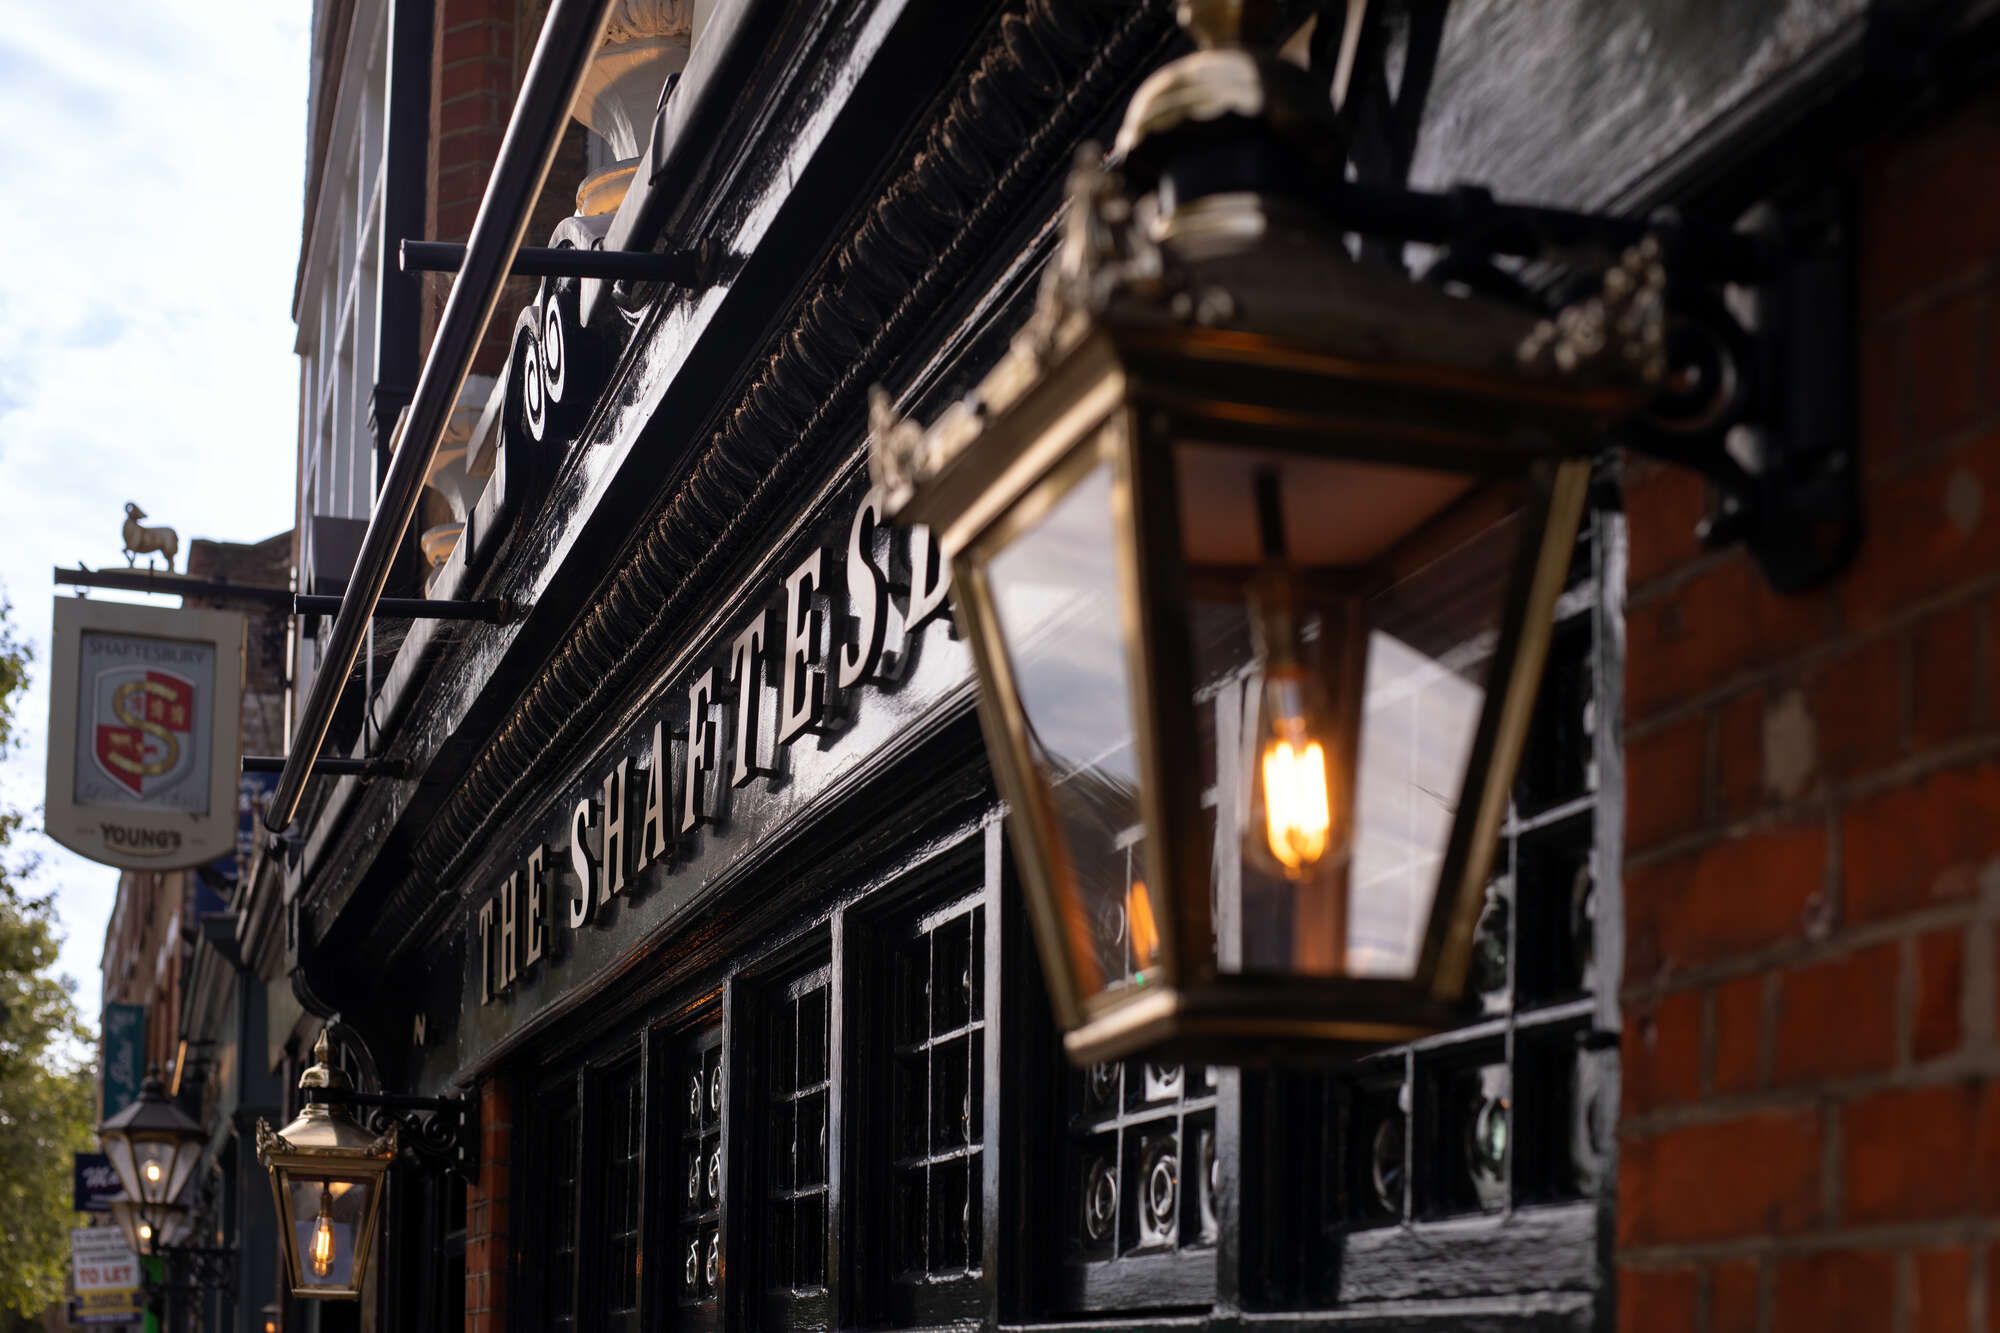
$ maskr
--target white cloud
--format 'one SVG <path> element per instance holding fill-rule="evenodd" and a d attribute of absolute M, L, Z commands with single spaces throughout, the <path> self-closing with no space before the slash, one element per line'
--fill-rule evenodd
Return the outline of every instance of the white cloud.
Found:
<path fill-rule="evenodd" d="M 290 314 L 304 165 L 309 5 L 229 0 L 162 6 L 77 0 L 13 6 L 0 30 L 0 585 L 42 665 L 47 662 L 52 565 L 118 565 L 123 502 L 133 500 L 189 538 L 256 541 L 290 526 L 298 386 Z M 62 960 L 94 1022 L 103 936 L 117 874 L 34 837 L 32 850 L 45 854 L 38 885 L 56 891 L 66 937 Z M 47 693 L 39 670 L 23 710 L 28 748 L 0 762 L 0 798 L 21 807 L 40 804 Z"/>

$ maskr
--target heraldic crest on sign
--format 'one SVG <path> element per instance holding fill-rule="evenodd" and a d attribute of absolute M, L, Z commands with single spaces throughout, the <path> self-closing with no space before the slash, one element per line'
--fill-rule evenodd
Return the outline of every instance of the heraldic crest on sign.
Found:
<path fill-rule="evenodd" d="M 191 814 L 207 813 L 209 756 L 205 723 L 214 693 L 214 646 L 206 643 L 86 631 L 81 639 L 81 707 L 86 711 L 77 740 L 89 746 L 89 767 L 78 764 L 77 798 L 81 801 L 143 805 Z"/>
<path fill-rule="evenodd" d="M 164 670 L 127 668 L 103 670 L 97 678 L 93 758 L 101 772 L 140 796 L 177 783 L 194 765 L 193 722 L 196 698 L 196 683 L 184 676 Z"/>

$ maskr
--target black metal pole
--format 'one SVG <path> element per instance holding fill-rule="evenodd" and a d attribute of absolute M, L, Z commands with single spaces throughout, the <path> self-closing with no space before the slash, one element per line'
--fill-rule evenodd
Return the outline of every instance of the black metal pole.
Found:
<path fill-rule="evenodd" d="M 422 362 L 422 278 L 399 269 L 392 248 L 401 237 L 421 235 L 424 230 L 428 171 L 434 16 L 438 0 L 390 0 L 386 59 L 380 230 L 376 239 L 378 303 L 370 419 L 374 428 L 378 475 L 388 472 L 395 421 L 410 399 Z"/>
<path fill-rule="evenodd" d="M 504 279 L 521 244 L 531 212 L 553 162 L 587 63 L 600 41 L 610 0 L 553 0 L 472 229 L 464 263 L 447 299 L 412 401 L 402 436 L 382 485 L 321 662 L 300 715 L 292 749 L 264 817 L 265 827 L 276 833 L 296 819 L 307 779 L 323 745 L 346 681 L 353 675 L 376 604 L 383 593 L 392 563 L 416 509 L 443 432 L 479 344 L 500 300 Z"/>
<path fill-rule="evenodd" d="M 696 252 L 690 250 L 661 252 L 588 250 L 568 247 L 552 248 L 525 247 L 517 251 L 509 271 L 514 276 L 539 277 L 568 277 L 614 281 L 636 281 L 688 285 L 696 282 L 699 266 Z M 455 273 L 462 267 L 467 247 L 457 243 L 405 239 L 401 246 L 400 267 L 406 272 L 434 271 Z"/>
<path fill-rule="evenodd" d="M 1663 219 L 1632 218 L 1502 202 L 1478 188 L 1428 192 L 1345 182 L 1333 188 L 1326 201 L 1335 225 L 1360 233 L 1434 245 L 1471 244 L 1490 254 L 1532 259 L 1567 250 L 1624 248 L 1657 235 L 1717 279 L 1752 282 L 1769 274 L 1772 257 L 1761 238 L 1739 232 Z"/>
<path fill-rule="evenodd" d="M 506 622 L 509 615 L 508 603 L 500 599 L 462 600 L 438 600 L 423 598 L 382 597 L 377 599 L 373 615 L 379 619 L 418 619 L 478 621 L 497 624 Z M 338 596 L 299 594 L 292 599 L 292 610 L 299 615 L 334 615 L 340 610 L 344 598 Z"/>
<path fill-rule="evenodd" d="M 312 763 L 312 775 L 352 776 L 397 776 L 405 770 L 399 761 L 381 758 L 360 758 L 322 755 Z M 274 756 L 244 755 L 241 759 L 241 771 L 248 773 L 282 773 L 286 768 L 288 756 Z"/>
<path fill-rule="evenodd" d="M 274 607 L 289 607 L 293 594 L 289 588 L 235 583 L 224 580 L 209 580 L 180 575 L 139 570 L 93 570 L 56 567 L 53 571 L 55 584 L 62 585 L 241 602 Z"/>

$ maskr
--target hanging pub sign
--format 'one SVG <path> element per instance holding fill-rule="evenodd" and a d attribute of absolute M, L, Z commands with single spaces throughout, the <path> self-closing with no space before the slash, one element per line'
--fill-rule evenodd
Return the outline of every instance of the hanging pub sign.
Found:
<path fill-rule="evenodd" d="M 87 858 L 123 868 L 161 870 L 194 866 L 234 850 L 238 825 L 237 774 L 240 764 L 240 704 L 245 621 L 239 613 L 200 609 L 171 609 L 76 598 L 57 598 L 55 603 L 45 823 L 49 836 Z"/>

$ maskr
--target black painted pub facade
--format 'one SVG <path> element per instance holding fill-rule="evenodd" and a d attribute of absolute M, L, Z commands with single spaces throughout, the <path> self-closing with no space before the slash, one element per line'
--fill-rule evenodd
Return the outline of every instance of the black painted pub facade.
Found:
<path fill-rule="evenodd" d="M 408 781 L 317 781 L 289 865 L 296 986 L 336 1022 L 362 1079 L 404 1092 L 465 1092 L 481 1106 L 479 1182 L 409 1177 L 392 1196 L 372 1318 L 385 1329 L 457 1326 L 475 1273 L 490 1324 L 521 1330 L 832 1326 L 1211 1326 L 1331 1322 L 1368 1330 L 1609 1328 L 1619 1047 L 1619 703 L 1623 538 L 1615 472 L 1600 476 L 1576 555 L 1481 934 L 1478 1000 L 1460 1030 L 1336 1070 L 1255 1071 L 1147 1063 L 1071 1068 L 1052 1024 L 975 716 L 969 662 L 928 535 L 887 526 L 867 482 L 868 390 L 883 384 L 908 416 L 929 420 L 987 370 L 1028 312 L 1078 146 L 1108 140 L 1136 82 L 1182 47 L 1170 0 L 721 0 L 710 38 L 672 90 L 608 245 L 703 250 L 712 281 L 627 291 L 546 279 L 516 329 L 496 473 L 431 595 L 504 598 L 523 610 L 510 624 L 420 628 L 377 654 L 367 704 L 380 751 L 407 764 Z M 1859 2 L 1684 9 L 1680 5 L 1374 3 L 1350 114 L 1356 175 L 1436 186 L 1477 179 L 1512 197 L 1638 211 L 1663 204 L 1729 217 L 1771 181 L 1773 135 L 1830 101 L 1828 62 L 1858 41 Z M 1348 6 L 1327 0 L 1295 54 L 1324 63 Z M 1426 257 L 1371 246 L 1374 259 L 1420 267 Z"/>

